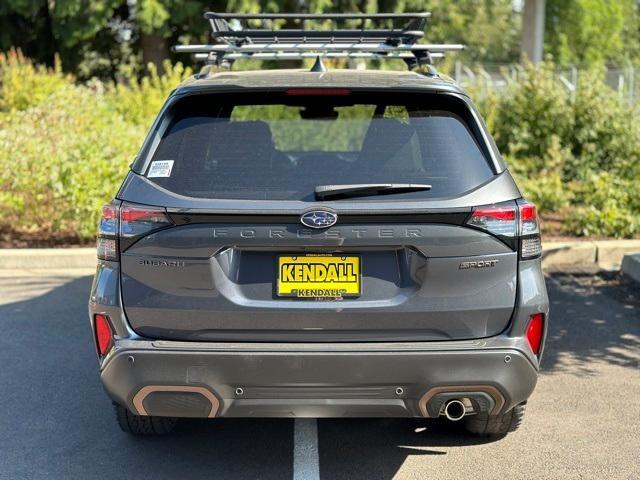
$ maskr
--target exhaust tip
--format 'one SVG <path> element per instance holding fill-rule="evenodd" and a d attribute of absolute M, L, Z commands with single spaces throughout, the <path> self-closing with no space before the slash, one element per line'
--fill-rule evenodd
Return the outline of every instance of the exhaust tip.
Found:
<path fill-rule="evenodd" d="M 444 409 L 444 413 L 447 419 L 451 421 L 459 421 L 465 416 L 466 410 L 465 404 L 460 400 L 455 399 L 447 402 Z"/>

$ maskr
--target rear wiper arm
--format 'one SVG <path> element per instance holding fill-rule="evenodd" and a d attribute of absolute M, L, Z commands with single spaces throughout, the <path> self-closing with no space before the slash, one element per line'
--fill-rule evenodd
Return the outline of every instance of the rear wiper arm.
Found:
<path fill-rule="evenodd" d="M 431 185 L 421 184 L 387 183 L 389 184 L 361 184 L 339 185 L 320 185 L 315 188 L 315 195 L 318 200 L 322 200 L 330 198 L 338 198 L 390 194 L 423 191 L 427 191 L 431 189 Z"/>

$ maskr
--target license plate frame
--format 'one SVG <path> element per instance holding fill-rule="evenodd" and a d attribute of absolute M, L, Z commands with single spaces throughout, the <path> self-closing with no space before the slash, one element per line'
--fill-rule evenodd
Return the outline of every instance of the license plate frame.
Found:
<path fill-rule="evenodd" d="M 362 265 L 361 256 L 356 254 L 346 254 L 305 253 L 301 254 L 281 254 L 276 256 L 276 284 L 275 293 L 276 297 L 293 298 L 303 300 L 331 300 L 347 298 L 359 298 L 362 294 Z M 324 274 L 324 278 L 319 279 Z"/>

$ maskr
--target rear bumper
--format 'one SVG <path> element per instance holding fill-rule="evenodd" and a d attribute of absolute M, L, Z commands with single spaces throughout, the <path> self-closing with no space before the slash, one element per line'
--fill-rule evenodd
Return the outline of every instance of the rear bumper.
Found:
<path fill-rule="evenodd" d="M 137 414 L 198 417 L 339 417 L 348 416 L 371 417 L 437 416 L 440 402 L 459 391 L 480 400 L 479 408 L 494 414 L 506 411 L 529 397 L 537 381 L 537 361 L 521 338 L 495 337 L 476 341 L 412 343 L 328 344 L 257 344 L 201 343 L 131 340 L 119 340 L 103 364 L 101 379 L 111 398 Z"/>

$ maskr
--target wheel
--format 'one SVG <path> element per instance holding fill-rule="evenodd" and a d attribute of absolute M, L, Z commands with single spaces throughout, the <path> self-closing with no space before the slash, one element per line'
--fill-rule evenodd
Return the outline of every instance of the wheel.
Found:
<path fill-rule="evenodd" d="M 126 408 L 118 404 L 114 404 L 115 412 L 118 424 L 124 432 L 134 435 L 164 435 L 170 433 L 177 423 L 177 418 L 168 417 L 146 416 L 135 415 Z"/>
<path fill-rule="evenodd" d="M 485 413 L 469 416 L 465 421 L 465 427 L 468 432 L 479 435 L 492 436 L 503 436 L 518 429 L 523 419 L 526 408 L 526 401 L 517 405 L 511 410 L 500 415 L 492 416 Z"/>

